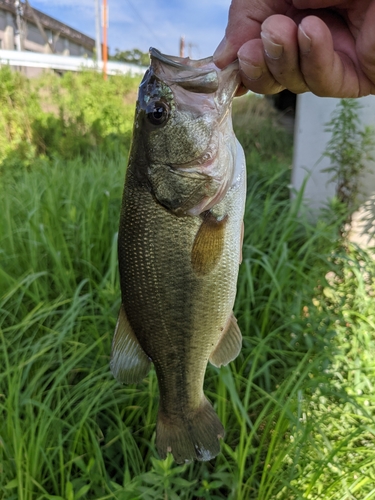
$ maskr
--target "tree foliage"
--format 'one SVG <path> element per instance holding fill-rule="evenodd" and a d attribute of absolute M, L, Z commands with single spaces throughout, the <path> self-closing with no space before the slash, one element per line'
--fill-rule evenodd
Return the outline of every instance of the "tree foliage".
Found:
<path fill-rule="evenodd" d="M 136 48 L 129 50 L 121 51 L 116 48 L 116 52 L 114 56 L 111 57 L 111 59 L 118 61 L 131 63 L 143 66 L 149 66 L 149 56 L 148 52 L 143 52 Z"/>

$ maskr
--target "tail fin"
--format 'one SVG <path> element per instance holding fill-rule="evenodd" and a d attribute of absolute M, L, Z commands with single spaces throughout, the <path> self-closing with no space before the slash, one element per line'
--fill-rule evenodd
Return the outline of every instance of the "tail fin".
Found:
<path fill-rule="evenodd" d="M 188 413 L 180 416 L 168 416 L 159 409 L 158 419 L 156 429 L 156 443 L 159 455 L 162 459 L 166 458 L 168 452 L 172 453 L 174 458 L 177 463 L 182 463 L 193 460 L 206 461 L 211 459 L 220 453 L 220 444 L 219 439 L 224 437 L 225 432 L 224 428 L 209 401 L 204 397 L 199 408 L 192 413 Z"/>

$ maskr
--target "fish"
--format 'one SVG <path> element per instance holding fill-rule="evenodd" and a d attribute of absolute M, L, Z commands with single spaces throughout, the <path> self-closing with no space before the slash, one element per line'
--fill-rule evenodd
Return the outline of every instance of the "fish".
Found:
<path fill-rule="evenodd" d="M 135 113 L 133 133 L 125 179 L 118 237 L 118 256 L 122 302 L 113 338 L 110 366 L 114 376 L 120 383 L 133 384 L 143 380 L 154 364 L 160 393 L 156 429 L 156 445 L 159 456 L 164 460 L 170 452 L 177 463 L 210 460 L 220 454 L 220 441 L 224 436 L 224 427 L 203 391 L 204 378 L 208 362 L 217 367 L 226 365 L 237 357 L 242 347 L 242 336 L 233 312 L 243 236 L 243 220 L 246 191 L 246 177 L 244 152 L 233 131 L 231 113 L 232 102 L 240 83 L 238 61 L 221 70 L 215 66 L 212 57 L 198 60 L 166 55 L 151 47 L 150 64 L 139 87 Z"/>

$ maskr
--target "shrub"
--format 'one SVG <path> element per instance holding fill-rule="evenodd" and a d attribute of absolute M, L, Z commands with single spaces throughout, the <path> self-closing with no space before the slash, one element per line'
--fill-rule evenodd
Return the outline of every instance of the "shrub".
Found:
<path fill-rule="evenodd" d="M 1 104 L 0 125 L 0 167 L 5 168 L 22 164 L 30 167 L 38 157 L 72 159 L 78 156 L 86 158 L 94 151 L 100 151 L 110 155 L 119 150 L 126 153 L 130 141 L 135 94 L 139 79 L 126 76 L 113 76 L 105 82 L 100 74 L 88 71 L 75 74 L 67 73 L 62 77 L 46 73 L 37 80 L 29 81 L 19 73 L 11 71 L 9 67 L 0 68 L 0 100 Z"/>

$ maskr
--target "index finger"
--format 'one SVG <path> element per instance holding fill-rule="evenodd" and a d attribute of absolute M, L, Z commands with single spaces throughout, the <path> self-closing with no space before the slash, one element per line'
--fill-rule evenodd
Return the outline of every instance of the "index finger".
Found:
<path fill-rule="evenodd" d="M 232 0 L 229 11 L 228 23 L 224 37 L 217 48 L 214 54 L 214 61 L 217 66 L 221 68 L 225 67 L 237 58 L 237 53 L 240 47 L 246 42 L 253 39 L 260 38 L 261 26 L 264 20 L 268 17 L 274 14 L 286 13 L 290 7 L 290 3 L 285 0 L 276 1 L 272 0 Z"/>

